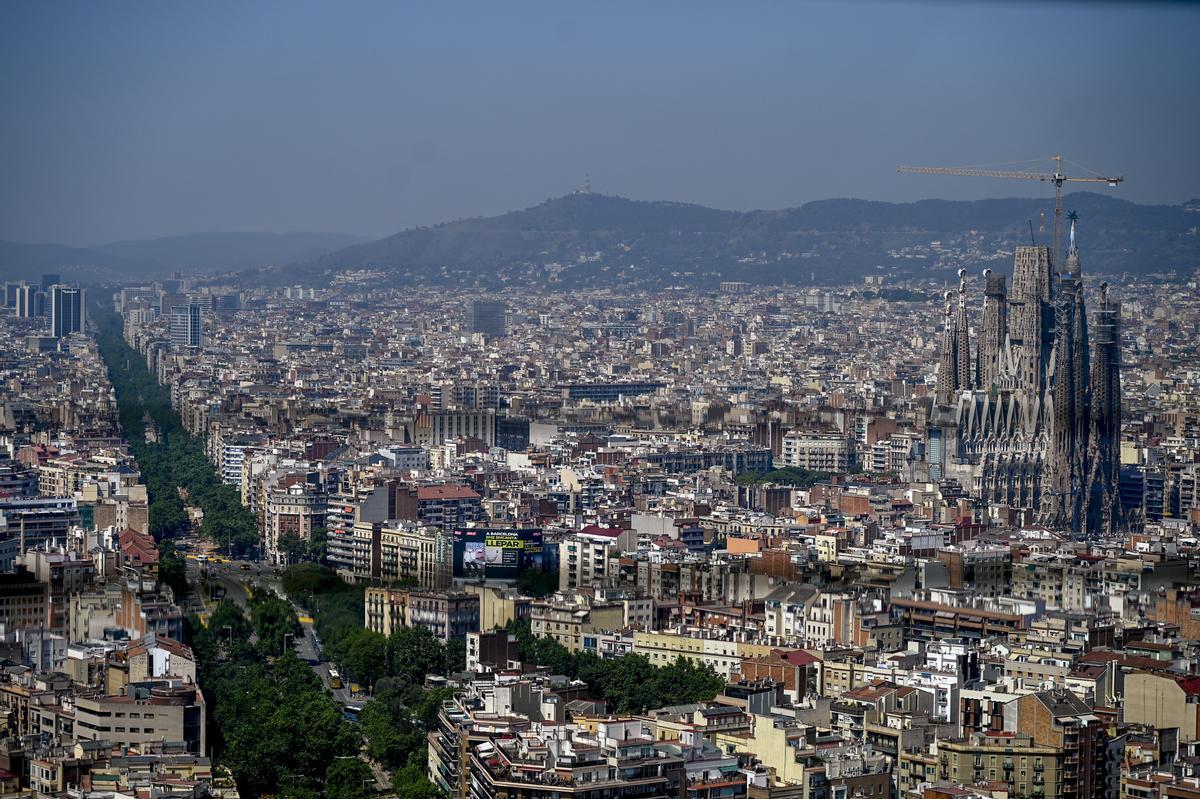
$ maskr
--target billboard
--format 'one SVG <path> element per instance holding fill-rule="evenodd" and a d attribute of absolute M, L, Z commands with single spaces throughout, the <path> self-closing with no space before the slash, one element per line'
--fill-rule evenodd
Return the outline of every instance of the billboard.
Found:
<path fill-rule="evenodd" d="M 475 580 L 489 579 L 514 580 L 523 569 L 542 566 L 542 528 L 462 528 L 454 531 L 454 577 Z"/>

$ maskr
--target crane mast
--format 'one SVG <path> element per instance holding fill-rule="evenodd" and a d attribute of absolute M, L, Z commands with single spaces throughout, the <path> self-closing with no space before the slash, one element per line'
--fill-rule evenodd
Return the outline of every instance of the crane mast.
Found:
<path fill-rule="evenodd" d="M 943 167 L 899 166 L 896 171 L 903 173 L 1032 180 L 1053 183 L 1055 187 L 1055 204 L 1052 240 L 1052 257 L 1057 261 L 1059 254 L 1061 228 L 1063 184 L 1068 182 L 1091 183 L 1103 183 L 1114 189 L 1125 180 L 1123 176 L 1068 177 L 1065 172 L 1064 158 L 1061 154 L 1050 157 L 1055 163 L 1055 170 L 1049 173 L 1028 171 L 985 169 L 965 167 Z"/>

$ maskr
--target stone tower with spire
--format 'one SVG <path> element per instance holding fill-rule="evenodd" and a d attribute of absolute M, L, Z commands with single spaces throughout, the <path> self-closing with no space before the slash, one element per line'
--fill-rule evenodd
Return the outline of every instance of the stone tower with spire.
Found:
<path fill-rule="evenodd" d="M 1083 519 L 1089 533 L 1108 534 L 1118 530 L 1125 521 L 1119 495 L 1121 405 L 1119 304 L 1109 299 L 1107 283 L 1102 283 L 1099 309 L 1096 316 L 1094 347 L 1091 360 L 1090 387 L 1091 407 L 1084 500 Z"/>
<path fill-rule="evenodd" d="M 1050 251 L 1049 247 L 1021 246 L 1016 249 L 1012 286 L 1009 301 L 1010 344 L 1013 349 L 1018 368 L 1018 389 L 1030 393 L 1041 393 L 1044 389 L 1050 358 L 1054 312 L 1052 300 L 1053 280 Z"/>
<path fill-rule="evenodd" d="M 1086 319 L 1080 266 L 1075 239 L 1075 222 L 1072 218 L 1070 241 L 1066 268 L 1059 276 L 1055 302 L 1055 320 L 1052 350 L 1053 360 L 1048 382 L 1047 405 L 1050 409 L 1050 434 L 1041 489 L 1041 522 L 1049 526 L 1074 530 L 1080 529 L 1083 509 L 1084 455 L 1087 451 L 1089 431 L 1088 348 Z"/>
<path fill-rule="evenodd" d="M 977 354 L 976 387 L 984 391 L 993 391 L 1000 386 L 1001 355 L 1007 339 L 1007 293 L 1006 278 L 1001 275 L 994 275 L 991 269 L 985 269 L 983 274 L 984 278 L 984 298 Z"/>
<path fill-rule="evenodd" d="M 967 389 L 973 387 L 972 361 L 970 343 L 969 325 L 966 306 L 967 302 L 967 269 L 960 269 L 958 274 L 960 279 L 959 288 L 958 304 L 955 323 L 956 373 L 956 386 L 957 390 Z"/>
<path fill-rule="evenodd" d="M 947 290 L 944 295 L 945 303 L 945 315 L 943 337 L 935 393 L 935 400 L 938 406 L 949 406 L 960 387 L 958 383 L 958 351 L 951 298 L 953 294 Z"/>
<path fill-rule="evenodd" d="M 960 278 L 957 305 L 953 304 L 953 292 L 945 291 L 945 321 L 941 354 L 935 394 L 935 400 L 939 406 L 946 406 L 954 402 L 959 392 L 974 387 L 973 360 L 971 353 L 969 325 L 967 310 L 966 269 L 959 269 Z"/>

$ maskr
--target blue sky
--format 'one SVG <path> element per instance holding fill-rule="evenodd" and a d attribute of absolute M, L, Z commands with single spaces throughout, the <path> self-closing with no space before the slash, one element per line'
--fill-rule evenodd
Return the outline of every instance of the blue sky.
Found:
<path fill-rule="evenodd" d="M 835 195 L 891 200 L 1038 195 L 1039 184 L 896 175 L 898 163 L 961 165 L 1032 159 L 1061 151 L 1081 166 L 1128 176 L 1118 195 L 1135 201 L 1175 203 L 1200 195 L 1200 7 L 1185 4 L 612 2 L 604 3 L 13 2 L 0 5 L 0 143 L 6 156 L 0 183 L 0 239 L 81 244 L 211 230 L 335 231 L 379 236 L 413 225 L 524 207 L 575 189 L 589 173 L 595 190 L 642 199 L 672 199 L 734 209 L 785 207 Z"/>

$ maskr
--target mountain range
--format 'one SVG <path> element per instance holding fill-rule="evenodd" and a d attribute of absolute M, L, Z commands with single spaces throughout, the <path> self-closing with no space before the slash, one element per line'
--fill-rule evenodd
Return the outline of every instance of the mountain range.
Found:
<path fill-rule="evenodd" d="M 870 274 L 909 276 L 985 266 L 1009 268 L 1013 246 L 1031 242 L 1050 244 L 1053 201 L 1037 199 L 929 200 L 901 204 L 851 199 L 813 201 L 793 209 L 734 212 L 681 203 L 640 201 L 589 193 L 574 193 L 519 211 L 407 230 L 378 240 L 354 245 L 289 268 L 279 278 L 321 284 L 348 270 L 370 270 L 374 282 L 395 285 L 418 283 L 475 286 L 713 286 L 722 280 L 761 283 L 843 283 Z M 1200 266 L 1200 205 L 1140 205 L 1095 192 L 1068 194 L 1063 205 L 1078 214 L 1080 247 L 1085 269 L 1093 274 L 1188 272 Z M 252 280 L 271 279 L 269 274 L 257 273 Z"/>
<path fill-rule="evenodd" d="M 1047 199 L 930 200 L 896 203 L 849 199 L 820 200 L 785 210 L 725 211 L 680 202 L 643 201 L 579 191 L 523 210 L 410 229 L 373 241 L 335 234 L 208 233 L 82 248 L 0 242 L 0 278 L 33 277 L 41 271 L 58 271 L 67 279 L 127 281 L 152 279 L 174 271 L 221 273 L 242 283 L 326 285 L 333 279 L 357 279 L 375 285 L 440 284 L 450 286 L 714 286 L 720 281 L 833 284 L 859 280 L 867 274 L 943 277 L 962 266 L 1009 268 L 1013 246 L 1031 241 L 1048 245 L 1054 204 Z M 1085 272 L 1102 274 L 1188 272 L 1200 266 L 1200 201 L 1177 205 L 1141 205 L 1096 192 L 1068 194 L 1063 206 L 1079 215 L 1079 241 Z"/>

